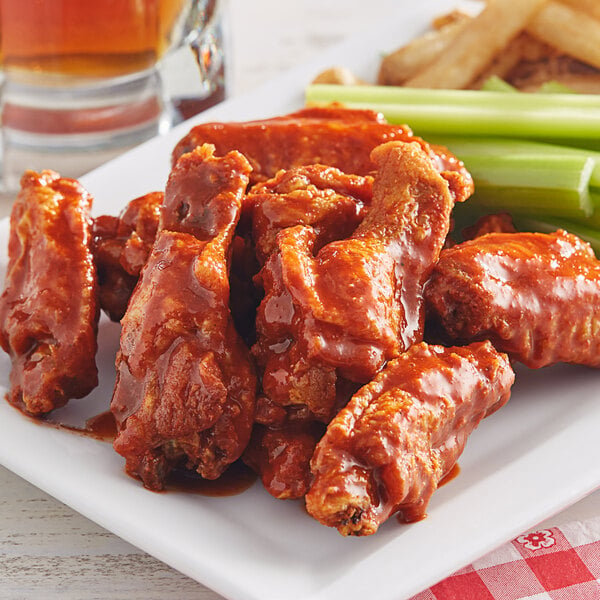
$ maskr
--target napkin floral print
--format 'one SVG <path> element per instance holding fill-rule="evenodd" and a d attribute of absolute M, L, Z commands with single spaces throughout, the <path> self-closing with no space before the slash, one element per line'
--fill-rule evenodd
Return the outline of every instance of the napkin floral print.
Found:
<path fill-rule="evenodd" d="M 515 540 L 517 543 L 522 545 L 529 550 L 535 551 L 541 548 L 548 548 L 555 545 L 556 541 L 551 530 L 544 529 L 542 530 L 531 532 L 525 535 L 521 535 Z"/>
<path fill-rule="evenodd" d="M 520 536 L 429 589 L 414 596 L 412 600 L 600 600 L 600 518 L 581 522 L 576 522 L 564 526 L 537 530 Z"/>

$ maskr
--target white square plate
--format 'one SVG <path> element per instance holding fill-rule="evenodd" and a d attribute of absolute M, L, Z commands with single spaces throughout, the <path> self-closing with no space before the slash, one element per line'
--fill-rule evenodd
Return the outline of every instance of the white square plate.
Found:
<path fill-rule="evenodd" d="M 114 533 L 232 600 L 350 600 L 376 597 L 380 600 L 402 600 L 420 591 L 600 487 L 600 373 L 590 369 L 560 366 L 539 371 L 519 370 L 511 402 L 475 430 L 460 461 L 460 475 L 434 493 L 427 520 L 404 526 L 391 519 L 373 537 L 348 539 L 310 519 L 300 502 L 274 500 L 257 484 L 239 496 L 215 498 L 179 493 L 153 494 L 123 473 L 123 461 L 108 444 L 35 424 L 4 402 L 0 403 L 0 463 Z M 454 0 L 436 0 L 413 3 L 386 18 L 385 24 L 323 54 L 316 62 L 288 73 L 251 94 L 226 102 L 193 120 L 241 120 L 274 116 L 302 107 L 304 86 L 323 68 L 342 63 L 361 76 L 373 78 L 381 51 L 392 49 L 424 30 L 432 16 L 457 5 Z M 172 148 L 191 126 L 190 122 L 81 178 L 96 198 L 94 214 L 115 213 L 131 198 L 164 187 Z M 72 423 L 108 409 L 114 380 L 114 355 L 118 342 L 118 326 L 103 319 L 100 326 L 100 386 L 86 399 L 72 402 L 61 414 Z M 5 272 L 8 221 L 0 222 L 0 277 Z M 6 394 L 10 364 L 5 353 L 0 355 L 0 395 Z"/>

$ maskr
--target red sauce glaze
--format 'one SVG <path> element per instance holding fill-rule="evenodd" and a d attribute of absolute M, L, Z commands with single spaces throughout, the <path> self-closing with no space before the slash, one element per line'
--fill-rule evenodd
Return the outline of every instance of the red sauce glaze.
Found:
<path fill-rule="evenodd" d="M 458 463 L 455 463 L 452 467 L 443 477 L 438 484 L 438 488 L 450 482 L 456 478 L 460 473 L 460 467 Z"/>
<path fill-rule="evenodd" d="M 41 417 L 35 417 L 24 412 L 17 407 L 14 407 L 32 422 L 38 425 L 51 427 L 51 428 L 69 432 L 101 441 L 112 443 L 116 436 L 117 430 L 116 422 L 114 417 L 110 411 L 106 411 L 87 419 L 84 426 L 80 427 L 64 423 L 56 419 L 51 412 Z"/>

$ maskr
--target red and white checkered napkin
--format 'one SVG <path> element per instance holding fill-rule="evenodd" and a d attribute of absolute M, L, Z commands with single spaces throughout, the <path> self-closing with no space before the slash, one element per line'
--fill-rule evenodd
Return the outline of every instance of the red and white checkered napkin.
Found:
<path fill-rule="evenodd" d="M 410 600 L 600 600 L 600 517 L 589 520 L 547 529 L 542 529 L 522 535 L 452 575 L 429 589 L 415 596 Z"/>

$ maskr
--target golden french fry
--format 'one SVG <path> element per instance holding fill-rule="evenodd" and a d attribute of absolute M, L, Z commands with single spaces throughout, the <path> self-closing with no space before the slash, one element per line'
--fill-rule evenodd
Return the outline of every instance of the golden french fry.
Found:
<path fill-rule="evenodd" d="M 523 58 L 524 52 L 527 51 L 530 45 L 531 39 L 527 34 L 522 33 L 512 40 L 500 53 L 495 56 L 489 64 L 470 85 L 473 89 L 479 89 L 484 82 L 491 77 L 496 76 L 505 80 L 507 76 Z"/>
<path fill-rule="evenodd" d="M 572 7 L 586 13 L 590 16 L 596 19 L 600 20 L 600 2 L 597 0 L 560 0 L 561 3 Z"/>
<path fill-rule="evenodd" d="M 466 88 L 475 79 L 512 38 L 516 36 L 542 7 L 546 4 L 547 0 L 490 0 L 481 13 L 469 21 L 455 41 L 434 61 L 417 74 L 406 81 L 404 86 L 428 88 Z"/>
<path fill-rule="evenodd" d="M 588 13 L 570 7 L 563 3 L 551 0 L 536 14 L 527 26 L 527 31 L 539 39 L 551 45 L 561 51 L 579 60 L 600 69 L 600 20 L 591 18 Z"/>
<path fill-rule="evenodd" d="M 348 69 L 344 67 L 332 67 L 321 72 L 312 81 L 313 84 L 328 84 L 351 85 L 361 85 L 367 83 L 357 77 Z"/>
<path fill-rule="evenodd" d="M 433 29 L 438 30 L 442 29 L 447 26 L 452 24 L 471 19 L 470 15 L 469 15 L 462 11 L 458 10 L 452 10 L 451 12 L 443 14 L 438 16 L 433 19 L 432 24 Z"/>
<path fill-rule="evenodd" d="M 555 49 L 524 31 L 515 38 L 499 53 L 470 86 L 473 89 L 480 89 L 486 80 L 494 76 L 508 81 L 519 89 L 523 89 L 524 86 L 530 86 L 530 82 L 515 81 L 515 72 L 527 72 L 529 78 L 539 82 L 541 77 L 544 82 L 551 77 L 546 72 L 551 60 L 557 57 L 560 53 Z"/>
<path fill-rule="evenodd" d="M 377 80 L 380 85 L 402 85 L 405 80 L 411 77 L 438 58 L 463 30 L 470 17 L 463 14 L 463 18 L 458 19 L 436 30 L 427 33 L 384 57 L 381 62 Z"/>

